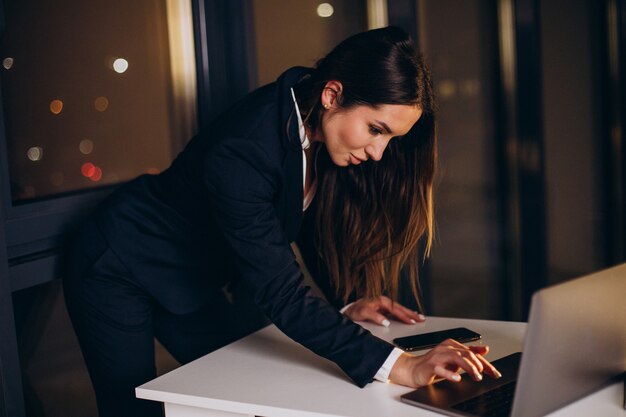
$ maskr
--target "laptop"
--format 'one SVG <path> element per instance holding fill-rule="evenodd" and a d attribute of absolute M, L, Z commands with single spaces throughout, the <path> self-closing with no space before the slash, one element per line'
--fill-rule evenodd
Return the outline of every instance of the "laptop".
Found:
<path fill-rule="evenodd" d="M 400 397 L 403 402 L 451 416 L 497 416 L 530 417 L 543 416 L 591 393 L 621 378 L 626 370 L 626 263 L 621 265 L 540 290 L 534 294 L 524 342 L 523 354 L 518 352 L 492 362 L 504 376 L 499 379 L 484 378 L 482 382 L 476 382 L 464 374 L 460 383 L 454 383 L 446 380 L 416 390 Z"/>

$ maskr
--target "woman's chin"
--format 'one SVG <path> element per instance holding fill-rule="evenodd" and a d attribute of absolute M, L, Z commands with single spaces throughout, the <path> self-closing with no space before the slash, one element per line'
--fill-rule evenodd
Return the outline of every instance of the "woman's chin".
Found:
<path fill-rule="evenodd" d="M 339 159 L 331 158 L 332 162 L 337 166 L 342 167 L 346 167 L 350 165 L 350 162 L 347 160 L 343 159 Z"/>

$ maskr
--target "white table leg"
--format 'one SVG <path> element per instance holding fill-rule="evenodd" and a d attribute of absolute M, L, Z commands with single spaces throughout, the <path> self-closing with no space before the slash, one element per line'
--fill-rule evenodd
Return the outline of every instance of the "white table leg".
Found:
<path fill-rule="evenodd" d="M 223 411 L 206 409 L 202 408 L 170 403 L 164 403 L 165 413 L 165 417 L 254 417 L 253 415 L 227 412 Z"/>

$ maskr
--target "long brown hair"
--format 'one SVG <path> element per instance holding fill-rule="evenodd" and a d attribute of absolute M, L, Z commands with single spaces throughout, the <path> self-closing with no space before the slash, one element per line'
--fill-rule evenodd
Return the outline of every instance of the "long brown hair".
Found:
<path fill-rule="evenodd" d="M 390 27 L 361 33 L 346 39 L 318 62 L 311 75 L 294 87 L 307 126 L 314 132 L 320 125 L 323 110 L 320 99 L 322 90 L 329 80 L 340 81 L 344 89 L 337 100 L 343 110 L 359 105 L 374 106 L 382 104 L 417 105 L 423 114 L 407 135 L 391 139 L 380 161 L 367 161 L 357 166 L 339 167 L 333 164 L 324 147 L 317 155 L 318 188 L 316 195 L 316 243 L 320 256 L 325 263 L 338 295 L 345 300 L 353 293 L 360 297 L 370 298 L 386 294 L 397 300 L 400 271 L 408 267 L 412 290 L 418 304 L 422 308 L 417 272 L 420 259 L 418 252 L 420 240 L 424 236 L 424 257 L 429 255 L 433 237 L 433 179 L 436 167 L 435 107 L 430 74 L 421 57 L 417 57 L 411 38 L 402 29 Z"/>

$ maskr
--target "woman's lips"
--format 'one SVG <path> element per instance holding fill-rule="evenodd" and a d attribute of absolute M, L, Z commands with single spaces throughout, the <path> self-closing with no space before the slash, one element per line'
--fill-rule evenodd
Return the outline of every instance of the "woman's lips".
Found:
<path fill-rule="evenodd" d="M 354 164 L 352 165 L 357 165 L 363 162 L 363 161 L 355 157 L 354 155 L 350 154 L 350 163 Z"/>

